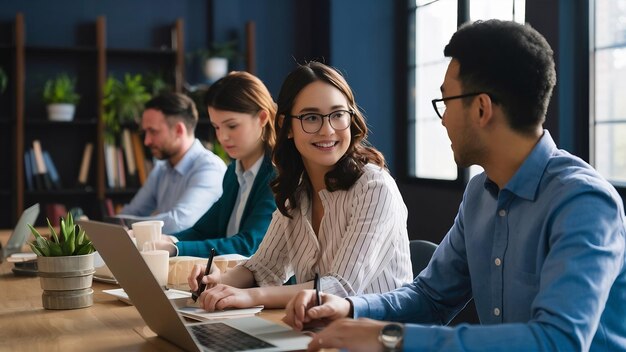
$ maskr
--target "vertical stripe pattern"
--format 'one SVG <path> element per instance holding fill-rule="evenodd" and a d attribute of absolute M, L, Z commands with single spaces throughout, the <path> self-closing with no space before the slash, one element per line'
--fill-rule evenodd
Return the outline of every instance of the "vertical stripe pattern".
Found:
<path fill-rule="evenodd" d="M 395 182 L 386 170 L 371 164 L 365 167 L 363 174 L 349 190 L 330 192 L 326 190 L 319 191 L 325 214 L 321 221 L 319 232 L 316 237 L 311 224 L 311 203 L 306 194 L 300 195 L 300 208 L 292 212 L 293 220 L 283 216 L 279 211 L 275 211 L 271 224 L 258 250 L 244 265 L 253 272 L 256 281 L 259 286 L 281 285 L 294 274 L 298 283 L 311 281 L 316 271 L 322 275 L 321 282 L 323 291 L 344 297 L 358 294 L 387 292 L 411 281 L 412 276 L 407 229 L 407 210 Z"/>

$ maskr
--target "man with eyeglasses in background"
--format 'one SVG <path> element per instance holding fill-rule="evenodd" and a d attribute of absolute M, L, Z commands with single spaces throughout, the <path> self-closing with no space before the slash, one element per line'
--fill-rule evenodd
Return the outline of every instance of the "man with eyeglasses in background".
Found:
<path fill-rule="evenodd" d="M 544 38 L 532 28 L 511 22 L 491 20 L 463 26 L 455 33 L 443 53 L 451 59 L 441 89 L 443 98 L 433 100 L 433 105 L 448 132 L 456 163 L 462 167 L 478 164 L 486 170 L 469 182 L 453 225 L 439 246 L 428 266 L 409 284 L 388 293 L 342 298 L 322 293 L 322 306 L 315 306 L 315 291 L 300 292 L 287 306 L 285 321 L 297 329 L 302 329 L 303 324 L 322 318 L 335 321 L 315 336 L 308 348 L 346 348 L 350 350 L 424 350 L 547 351 L 556 350 L 579 351 L 614 351 L 626 349 L 626 292 L 624 207 L 616 190 L 583 160 L 557 148 L 549 132 L 542 127 L 556 77 L 552 50 Z M 434 326 L 447 324 L 473 298 L 482 325 Z"/>

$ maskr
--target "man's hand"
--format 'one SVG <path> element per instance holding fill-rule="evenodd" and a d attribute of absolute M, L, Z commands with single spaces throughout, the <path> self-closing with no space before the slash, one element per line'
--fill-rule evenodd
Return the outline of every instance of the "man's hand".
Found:
<path fill-rule="evenodd" d="M 305 324 L 312 322 L 314 320 L 336 320 L 342 318 L 348 317 L 350 312 L 351 304 L 348 300 L 334 295 L 321 293 L 322 305 L 316 307 L 316 295 L 315 290 L 303 290 L 289 301 L 285 309 L 286 315 L 282 320 L 296 330 L 302 330 Z"/>
<path fill-rule="evenodd" d="M 383 345 L 378 339 L 382 328 L 389 323 L 385 322 L 362 318 L 357 320 L 351 319 L 340 319 L 333 322 L 318 334 L 314 335 L 312 340 L 308 346 L 308 351 L 317 351 L 323 348 L 328 348 L 345 349 L 351 351 L 383 351 Z"/>

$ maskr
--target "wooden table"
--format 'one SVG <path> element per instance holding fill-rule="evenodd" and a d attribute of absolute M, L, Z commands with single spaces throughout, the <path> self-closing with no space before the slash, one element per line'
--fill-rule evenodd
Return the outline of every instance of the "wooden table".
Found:
<path fill-rule="evenodd" d="M 42 308 L 41 296 L 42 292 L 38 277 L 15 276 L 12 271 L 13 264 L 5 261 L 0 266 L 0 351 L 77 351 L 81 350 L 100 351 L 122 350 L 127 351 L 181 351 L 176 346 L 163 339 L 157 337 L 145 324 L 135 307 L 126 304 L 107 294 L 102 293 L 102 289 L 111 289 L 119 286 L 93 281 L 94 303 L 91 307 L 73 310 L 46 310 Z M 284 315 L 284 310 L 265 310 L 258 316 L 274 321 L 279 321 Z M 0 231 L 0 243 L 6 244 L 10 231 Z"/>

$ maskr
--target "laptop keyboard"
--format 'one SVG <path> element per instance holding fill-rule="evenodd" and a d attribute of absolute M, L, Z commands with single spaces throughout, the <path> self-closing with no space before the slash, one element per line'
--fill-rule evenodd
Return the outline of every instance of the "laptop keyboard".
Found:
<path fill-rule="evenodd" d="M 202 346 L 217 351 L 238 351 L 243 350 L 267 348 L 275 346 L 250 335 L 237 329 L 223 323 L 214 323 L 212 324 L 194 325 L 190 327 L 195 337 Z"/>

